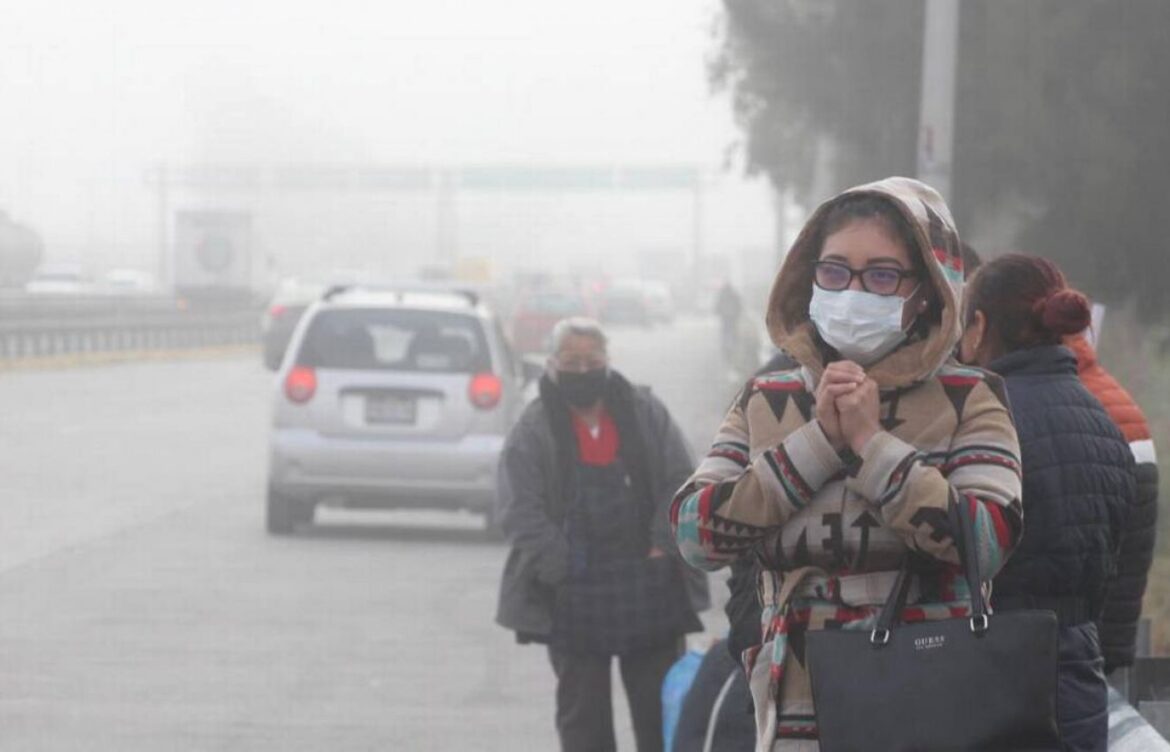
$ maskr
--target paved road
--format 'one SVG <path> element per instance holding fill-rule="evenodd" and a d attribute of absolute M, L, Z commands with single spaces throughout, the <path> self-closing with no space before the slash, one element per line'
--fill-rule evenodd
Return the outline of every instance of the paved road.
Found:
<path fill-rule="evenodd" d="M 483 539 L 478 518 L 452 515 L 357 515 L 331 511 L 311 534 L 276 540 L 263 534 L 261 513 L 270 376 L 250 359 L 196 363 L 119 365 L 91 369 L 0 373 L 0 720 L 0 750 L 554 750 L 550 669 L 540 649 L 519 646 L 491 621 L 504 549 Z M 718 362 L 714 321 L 687 321 L 670 330 L 615 332 L 614 363 L 636 380 L 654 384 L 698 448 L 706 442 L 733 389 Z M 619 703 L 619 724 L 628 742 L 628 720 Z M 711 630 L 721 630 L 721 616 L 711 615 Z"/>

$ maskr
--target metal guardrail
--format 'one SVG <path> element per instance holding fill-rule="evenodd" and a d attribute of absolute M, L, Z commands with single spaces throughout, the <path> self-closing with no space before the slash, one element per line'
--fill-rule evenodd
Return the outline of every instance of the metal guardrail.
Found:
<path fill-rule="evenodd" d="M 189 314 L 165 316 L 135 321 L 116 319 L 23 322 L 16 324 L 0 323 L 0 361 L 37 357 L 144 350 L 176 349 L 249 344 L 257 342 L 259 337 L 259 323 L 255 314 L 248 312 L 243 314 Z"/>
<path fill-rule="evenodd" d="M 249 308 L 222 310 L 194 307 L 179 299 L 161 296 L 34 296 L 8 293 L 0 295 L 0 362 L 45 357 L 254 344 L 259 340 L 259 313 Z"/>
<path fill-rule="evenodd" d="M 28 293 L 18 290 L 4 289 L 0 291 L 0 321 L 33 318 L 55 318 L 92 313 L 104 313 L 173 310 L 181 304 L 180 299 L 170 295 L 152 294 L 104 294 L 96 292 Z"/>
<path fill-rule="evenodd" d="M 1110 683 L 1117 691 L 1158 734 L 1165 738 L 1170 738 L 1170 657 L 1151 656 L 1152 643 L 1151 622 L 1147 617 L 1138 621 L 1138 633 L 1136 639 L 1136 658 L 1133 666 L 1116 670 L 1110 675 Z"/>

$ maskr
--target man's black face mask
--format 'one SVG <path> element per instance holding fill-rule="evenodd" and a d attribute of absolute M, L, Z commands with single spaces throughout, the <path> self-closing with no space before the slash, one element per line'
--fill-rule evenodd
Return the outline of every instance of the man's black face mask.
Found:
<path fill-rule="evenodd" d="M 572 407 L 585 408 L 595 404 L 603 396 L 607 377 L 607 369 L 602 368 L 583 372 L 563 371 L 558 371 L 558 386 L 565 399 Z"/>

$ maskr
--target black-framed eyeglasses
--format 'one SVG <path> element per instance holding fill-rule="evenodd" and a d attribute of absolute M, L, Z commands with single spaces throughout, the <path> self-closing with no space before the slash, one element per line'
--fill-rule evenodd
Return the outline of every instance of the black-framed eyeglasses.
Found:
<path fill-rule="evenodd" d="M 850 286 L 854 277 L 859 277 L 864 290 L 874 294 L 888 296 L 896 293 L 903 279 L 916 277 L 918 273 L 887 266 L 877 266 L 856 270 L 843 263 L 832 261 L 817 261 L 814 265 L 815 272 L 814 279 L 816 285 L 828 291 L 842 291 Z"/>

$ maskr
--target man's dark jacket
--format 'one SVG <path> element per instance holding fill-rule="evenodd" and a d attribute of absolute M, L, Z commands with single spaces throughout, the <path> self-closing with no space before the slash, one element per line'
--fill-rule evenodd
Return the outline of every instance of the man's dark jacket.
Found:
<path fill-rule="evenodd" d="M 529 404 L 505 441 L 499 468 L 498 521 L 511 546 L 502 577 L 496 620 L 523 640 L 547 638 L 552 628 L 554 587 L 567 576 L 569 551 L 562 526 L 567 507 L 576 496 L 575 449 L 567 409 L 553 382 L 546 375 L 541 382 L 541 397 Z M 645 498 L 647 547 L 654 546 L 678 558 L 676 543 L 669 527 L 668 510 L 672 497 L 693 472 L 694 464 L 687 443 L 663 404 L 645 387 L 635 387 L 617 372 L 611 371 L 606 385 L 605 404 L 619 431 L 621 457 L 628 468 L 637 493 Z M 705 574 L 685 566 L 679 557 L 692 608 L 699 612 L 710 606 Z"/>

